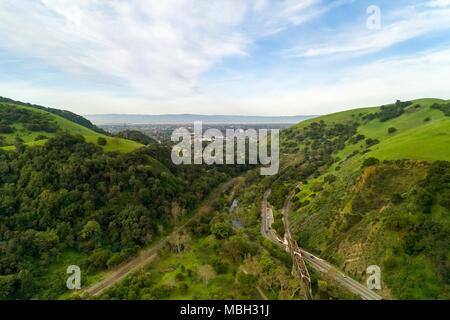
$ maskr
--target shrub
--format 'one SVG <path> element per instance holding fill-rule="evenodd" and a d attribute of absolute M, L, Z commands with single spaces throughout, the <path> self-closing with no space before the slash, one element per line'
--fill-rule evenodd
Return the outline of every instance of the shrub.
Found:
<path fill-rule="evenodd" d="M 334 175 L 330 174 L 328 175 L 324 178 L 324 182 L 330 184 L 336 181 L 337 179 L 338 178 Z"/>
<path fill-rule="evenodd" d="M 366 145 L 369 147 L 379 144 L 381 142 L 377 139 L 373 139 L 369 138 L 366 141 Z"/>
<path fill-rule="evenodd" d="M 97 144 L 101 146 L 105 146 L 107 144 L 107 140 L 105 138 L 101 137 L 100 136 L 97 140 Z"/>
<path fill-rule="evenodd" d="M 393 133 L 397 132 L 397 129 L 393 127 L 391 127 L 388 129 L 388 133 L 390 134 L 394 134 Z"/>
<path fill-rule="evenodd" d="M 403 195 L 397 194 L 399 193 L 394 193 L 391 198 L 392 203 L 395 204 L 400 204 L 404 200 L 402 196 Z"/>
<path fill-rule="evenodd" d="M 0 124 L 0 133 L 7 134 L 12 133 L 14 132 L 14 128 L 11 127 L 7 125 Z"/>
<path fill-rule="evenodd" d="M 233 232 L 233 230 L 230 224 L 228 223 L 222 222 L 220 222 L 213 225 L 212 225 L 211 229 L 211 233 L 218 239 L 225 239 L 231 236 Z"/>
<path fill-rule="evenodd" d="M 33 140 L 38 141 L 44 140 L 48 139 L 48 137 L 44 135 L 39 135 Z"/>

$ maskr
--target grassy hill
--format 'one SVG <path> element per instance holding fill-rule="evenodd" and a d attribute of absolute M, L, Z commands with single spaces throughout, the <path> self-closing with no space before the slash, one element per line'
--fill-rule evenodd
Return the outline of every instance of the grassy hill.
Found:
<path fill-rule="evenodd" d="M 301 188 L 294 198 L 294 207 L 290 217 L 292 229 L 300 245 L 331 261 L 362 282 L 367 278 L 365 271 L 368 266 L 373 264 L 381 266 L 383 286 L 382 295 L 387 298 L 416 299 L 448 299 L 450 295 L 450 207 L 448 200 L 450 195 L 450 132 L 449 101 L 434 99 L 421 99 L 405 103 L 399 102 L 387 106 L 346 111 L 306 121 L 286 131 L 282 136 L 283 154 L 282 171 L 275 181 L 271 202 L 281 208 L 287 192 L 300 183 Z"/>
<path fill-rule="evenodd" d="M 383 122 L 377 119 L 363 123 L 357 129 L 358 133 L 363 135 L 367 138 L 376 139 L 381 142 L 370 149 L 371 151 L 366 155 L 377 157 L 383 160 L 405 159 L 426 160 L 450 160 L 450 148 L 448 148 L 450 141 L 450 117 L 446 116 L 442 111 L 430 108 L 434 103 L 445 104 L 450 102 L 445 100 L 435 99 L 421 99 L 413 101 L 413 104 L 407 107 L 402 115 L 396 118 Z M 320 117 L 303 122 L 291 129 L 291 131 L 298 131 L 302 130 L 315 122 L 319 122 L 323 121 L 328 124 L 358 122 L 366 115 L 370 114 L 374 114 L 380 111 L 380 107 L 373 107 L 346 111 Z M 364 142 L 356 145 L 349 145 L 342 151 L 340 155 L 346 155 L 356 150 L 356 147 L 364 147 Z M 387 133 L 389 128 L 395 128 L 397 131 L 391 134 Z"/>
<path fill-rule="evenodd" d="M 18 117 L 13 116 L 9 119 L 16 119 L 11 121 L 5 120 L 5 116 L 0 121 L 3 125 L 5 130 L 0 130 L 0 145 L 2 149 L 9 150 L 15 149 L 15 144 L 19 141 L 29 146 L 43 145 L 50 138 L 56 135 L 58 131 L 65 131 L 75 135 L 78 134 L 83 136 L 87 142 L 97 144 L 99 138 L 105 138 L 107 143 L 103 147 L 106 152 L 116 151 L 123 152 L 131 152 L 143 146 L 133 141 L 115 137 L 110 137 L 67 119 L 54 113 L 31 106 L 22 105 L 11 103 L 0 103 L 0 114 L 6 115 L 6 111 L 10 115 L 16 113 L 20 113 Z M 30 125 L 31 121 L 46 124 L 42 128 Z"/>

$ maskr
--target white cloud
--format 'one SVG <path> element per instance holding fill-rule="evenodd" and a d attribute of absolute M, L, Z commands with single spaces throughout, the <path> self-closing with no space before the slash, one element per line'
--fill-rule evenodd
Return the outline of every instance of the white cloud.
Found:
<path fill-rule="evenodd" d="M 428 2 L 427 0 L 426 6 L 431 7 L 433 8 L 438 7 L 442 8 L 450 6 L 450 0 L 429 0 Z"/>
<path fill-rule="evenodd" d="M 353 26 L 352 29 L 342 31 L 337 33 L 339 35 L 331 38 L 324 39 L 320 39 L 321 45 L 313 45 L 301 46 L 285 51 L 285 55 L 289 57 L 314 57 L 330 55 L 353 54 L 363 54 L 376 52 L 402 42 L 419 37 L 434 31 L 450 29 L 450 9 L 443 9 L 449 1 L 447 0 L 438 0 L 427 3 L 428 6 L 442 8 L 422 11 L 417 11 L 411 8 L 395 13 L 395 17 L 391 17 L 382 12 L 382 29 L 377 31 L 373 30 L 368 30 L 363 23 L 359 23 L 357 27 Z M 395 21 L 386 24 L 386 21 L 395 19 Z"/>
<path fill-rule="evenodd" d="M 211 2 L 199 1 L 192 7 L 192 1 L 179 0 L 167 1 L 126 1 L 71 0 L 62 2 L 58 0 L 35 0 L 13 1 L 5 0 L 0 3 L 0 34 L 3 40 L 1 45 L 21 54 L 38 58 L 67 72 L 99 79 L 108 79 L 131 87 L 149 96 L 157 96 L 175 92 L 180 93 L 186 92 L 195 86 L 199 75 L 209 69 L 213 64 L 230 55 L 244 54 L 249 40 L 232 29 L 242 22 L 246 9 L 245 3 L 238 1 Z"/>
<path fill-rule="evenodd" d="M 77 78 L 86 84 L 111 83 L 119 90 L 67 88 L 37 81 L 40 74 L 29 73 L 29 78 L 15 81 L 4 76 L 0 82 L 0 95 L 53 107 L 68 109 L 81 114 L 106 113 L 180 113 L 284 115 L 328 113 L 346 108 L 387 103 L 396 99 L 409 99 L 426 96 L 449 98 L 448 87 L 450 80 L 450 49 L 422 53 L 412 52 L 415 56 L 378 61 L 365 66 L 354 65 L 344 69 L 332 64 L 324 71 L 314 63 L 296 66 L 295 60 L 284 61 L 270 70 L 259 69 L 258 74 L 234 69 L 226 76 L 214 78 L 214 84 L 200 81 L 202 75 L 229 56 L 248 55 L 251 43 L 258 37 L 277 32 L 289 26 L 309 20 L 334 7 L 353 0 L 342 0 L 327 2 L 316 0 L 224 0 L 220 1 L 182 0 L 149 1 L 141 0 L 67 0 L 63 3 L 58 0 L 1 0 L 0 5 L 0 47 L 6 48 L 18 56 L 36 58 L 64 72 L 69 80 Z M 450 14 L 443 1 L 428 1 L 426 5 L 436 8 L 418 12 L 412 7 L 416 20 L 408 16 L 386 25 L 384 30 L 378 33 L 354 32 L 330 41 L 326 45 L 310 48 L 301 48 L 289 53 L 314 56 L 327 54 L 369 52 L 448 26 Z M 130 93 L 121 89 L 127 86 L 135 90 Z"/>
<path fill-rule="evenodd" d="M 261 90 L 261 94 L 242 99 L 235 105 L 233 111 L 245 107 L 250 110 L 258 110 L 259 113 L 268 115 L 273 114 L 287 115 L 304 114 L 324 114 L 353 108 L 374 106 L 388 103 L 400 99 L 405 100 L 429 97 L 450 99 L 450 94 L 448 87 L 450 80 L 450 47 L 441 50 L 426 52 L 411 56 L 393 58 L 375 62 L 336 73 L 332 72 L 325 74 L 317 74 L 317 78 L 328 79 L 332 78 L 340 80 L 330 82 L 326 80 L 309 85 L 304 86 L 298 89 L 283 90 L 283 83 L 275 90 Z M 299 86 L 306 83 L 299 79 Z"/>
<path fill-rule="evenodd" d="M 320 0 L 284 0 L 280 1 L 250 0 L 219 0 L 215 1 L 193 0 L 132 0 L 128 1 L 114 0 L 105 1 L 97 0 L 1 0 L 0 5 L 0 46 L 22 56 L 37 58 L 58 69 L 92 83 L 109 83 L 133 89 L 134 94 L 149 97 L 166 97 L 191 94 L 199 86 L 199 77 L 228 56 L 246 55 L 253 38 L 298 19 L 307 19 L 307 10 L 320 5 Z M 264 25 L 270 16 L 274 17 L 269 25 Z"/>
<path fill-rule="evenodd" d="M 272 79 L 272 86 L 267 79 L 252 79 L 257 94 L 250 93 L 239 96 L 223 94 L 220 90 L 214 93 L 192 95 L 184 98 L 173 99 L 169 101 L 161 100 L 150 103 L 146 99 L 112 97 L 105 93 L 99 92 L 79 93 L 63 92 L 51 89 L 30 87 L 26 83 L 18 84 L 0 84 L 0 91 L 13 98 L 22 96 L 24 100 L 60 108 L 70 108 L 75 100 L 81 106 L 74 111 L 82 114 L 105 113 L 146 113 L 150 114 L 169 113 L 285 115 L 314 114 L 324 114 L 352 108 L 374 106 L 392 102 L 397 99 L 406 100 L 427 97 L 450 99 L 448 87 L 450 80 L 450 48 L 421 53 L 416 55 L 389 59 L 343 71 L 317 74 L 315 79 L 310 79 L 304 75 L 297 76 L 293 74 L 283 79 L 282 76 Z M 298 88 L 292 88 L 292 83 L 298 83 Z M 333 78 L 340 80 L 328 81 Z"/>

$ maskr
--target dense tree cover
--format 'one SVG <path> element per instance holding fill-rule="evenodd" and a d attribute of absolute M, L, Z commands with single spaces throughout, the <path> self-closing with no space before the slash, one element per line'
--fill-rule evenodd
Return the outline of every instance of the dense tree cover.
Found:
<path fill-rule="evenodd" d="M 117 135 L 118 137 L 126 139 L 135 141 L 140 143 L 146 145 L 157 143 L 158 142 L 154 139 L 148 136 L 140 131 L 134 130 L 126 130 L 119 132 Z"/>
<path fill-rule="evenodd" d="M 81 116 L 66 110 L 62 110 L 58 109 L 44 107 L 39 105 L 32 104 L 14 100 L 0 96 L 0 103 L 11 104 L 15 105 L 31 107 L 49 112 L 62 117 L 66 119 L 81 125 L 94 131 L 102 134 L 109 135 L 107 132 L 99 128 L 93 124 L 87 119 Z"/>
<path fill-rule="evenodd" d="M 364 120 L 369 120 L 378 119 L 382 122 L 386 122 L 387 121 L 398 117 L 402 115 L 407 107 L 413 104 L 411 101 L 401 102 L 403 101 L 397 100 L 395 104 L 392 105 L 382 106 L 381 105 L 380 112 L 372 114 L 368 114 L 363 117 Z"/>
<path fill-rule="evenodd" d="M 166 149 L 142 149 L 130 154 L 104 153 L 100 147 L 85 142 L 83 137 L 62 133 L 47 142 L 43 147 L 21 148 L 16 152 L 0 152 L 0 298 L 31 298 L 42 289 L 34 280 L 46 272 L 47 268 L 65 251 L 74 250 L 90 256 L 85 267 L 91 270 L 100 270 L 122 262 L 135 252 L 138 247 L 151 241 L 180 220 L 182 216 L 192 211 L 214 186 L 228 178 L 227 174 L 218 172 L 213 168 L 198 166 L 174 166 Z M 152 158 L 155 153 L 167 166 Z"/>
<path fill-rule="evenodd" d="M 258 190 L 246 180 L 246 185 L 237 186 L 215 204 L 216 211 L 211 211 L 192 224 L 178 236 L 183 237 L 189 234 L 188 248 L 179 250 L 178 246 L 169 243 L 152 264 L 141 271 L 130 275 L 120 284 L 105 292 L 102 299 L 262 299 L 257 287 L 271 299 L 299 299 L 299 281 L 290 274 L 292 262 L 288 254 L 260 236 L 260 213 L 257 208 Z M 228 212 L 235 195 L 239 195 L 239 206 L 232 212 Z M 232 225 L 233 219 L 239 219 L 245 227 L 237 228 Z M 187 241 L 174 241 L 179 244 Z"/>
<path fill-rule="evenodd" d="M 4 104 L 0 104 L 0 133 L 11 133 L 15 131 L 13 124 L 18 124 L 22 125 L 29 131 L 38 132 L 36 131 L 51 132 L 56 132 L 58 126 L 55 122 L 44 115 L 24 109 L 18 108 L 10 105 Z"/>

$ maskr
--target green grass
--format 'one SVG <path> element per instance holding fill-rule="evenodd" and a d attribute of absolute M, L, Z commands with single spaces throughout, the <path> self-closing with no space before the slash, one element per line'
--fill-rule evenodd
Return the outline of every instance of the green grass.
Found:
<path fill-rule="evenodd" d="M 414 102 L 416 103 L 407 109 L 406 113 L 399 117 L 383 123 L 378 120 L 374 120 L 359 128 L 359 133 L 363 134 L 367 137 L 379 139 L 381 143 L 371 148 L 373 151 L 368 153 L 366 157 L 374 157 L 384 160 L 391 160 L 406 159 L 431 161 L 438 160 L 450 160 L 450 117 L 446 117 L 441 111 L 429 108 L 437 100 L 433 99 L 423 99 Z M 388 134 L 388 128 L 395 127 L 398 131 L 393 134 Z M 427 122 L 423 121 L 427 118 L 431 120 Z M 418 104 L 421 108 L 415 108 Z"/>
<path fill-rule="evenodd" d="M 61 129 L 73 134 L 78 134 L 84 136 L 87 142 L 97 144 L 97 140 L 100 136 L 107 140 L 107 144 L 103 147 L 105 152 L 112 152 L 116 151 L 126 153 L 131 152 L 143 146 L 143 145 L 133 141 L 115 137 L 109 137 L 82 126 L 52 113 L 31 107 L 14 105 L 15 107 L 28 110 L 45 115 L 55 121 Z M 16 136 L 17 136 L 24 140 L 25 145 L 30 146 L 37 146 L 45 144 L 46 140 L 35 141 L 35 138 L 39 135 L 44 135 L 50 138 L 56 135 L 55 133 L 37 132 L 31 132 L 26 130 L 19 124 L 11 124 L 16 128 L 16 132 L 9 134 L 0 134 L 1 136 L 5 137 L 7 142 L 12 143 L 14 142 Z M 9 150 L 14 150 L 15 146 L 7 146 L 0 149 Z"/>
<path fill-rule="evenodd" d="M 450 117 L 446 117 L 441 111 L 430 108 L 433 103 L 441 103 L 447 101 L 438 99 L 421 99 L 414 100 L 414 104 L 406 109 L 405 113 L 399 117 L 385 122 L 381 122 L 377 119 L 361 124 L 358 129 L 358 133 L 365 135 L 367 138 L 378 139 L 380 143 L 370 148 L 370 152 L 366 153 L 363 157 L 357 156 L 359 158 L 375 157 L 381 160 L 394 160 L 405 159 L 429 161 L 442 160 L 450 160 Z M 361 121 L 358 117 L 359 114 L 363 114 L 376 113 L 380 107 L 372 107 L 345 111 L 308 120 L 297 125 L 298 129 L 305 128 L 313 122 L 342 123 L 353 121 Z M 345 149 L 340 151 L 336 156 L 343 159 L 356 150 L 363 150 L 365 146 L 364 140 L 356 145 L 348 144 Z M 397 132 L 389 134 L 388 129 L 392 127 L 396 128 Z M 426 117 L 431 120 L 425 122 Z M 416 108 L 419 104 L 420 108 Z"/>
<path fill-rule="evenodd" d="M 328 124 L 335 123 L 343 123 L 348 122 L 356 118 L 359 114 L 363 114 L 363 115 L 377 112 L 379 109 L 379 107 L 370 107 L 366 108 L 363 108 L 348 110 L 340 112 L 322 116 L 304 121 L 297 125 L 298 128 L 308 127 L 311 123 L 323 121 Z"/>
<path fill-rule="evenodd" d="M 297 195 L 302 201 L 311 200 L 310 196 L 313 192 L 309 189 L 316 183 L 321 183 L 326 175 L 333 174 L 342 177 L 348 176 L 358 171 L 365 158 L 375 157 L 381 160 L 399 160 L 404 159 L 424 161 L 446 160 L 450 161 L 450 117 L 446 117 L 441 111 L 429 108 L 433 103 L 446 101 L 437 99 L 420 99 L 414 101 L 413 105 L 409 107 L 405 113 L 399 117 L 382 123 L 377 119 L 362 125 L 358 128 L 358 133 L 362 134 L 369 138 L 381 140 L 379 144 L 371 147 L 369 153 L 359 154 L 350 159 L 344 160 L 355 150 L 364 151 L 366 147 L 364 141 L 354 144 L 347 144 L 345 148 L 337 153 L 336 157 L 343 161 L 334 164 L 319 177 L 311 180 L 309 184 L 302 187 L 302 191 Z M 309 120 L 297 125 L 301 127 L 306 126 L 312 122 L 324 121 L 328 123 L 341 123 L 350 121 L 355 118 L 351 115 L 374 113 L 380 108 L 376 107 L 345 111 Z M 388 128 L 394 127 L 398 130 L 393 134 L 388 134 Z M 335 172 L 337 166 L 341 168 L 339 172 Z M 431 118 L 427 123 L 423 120 L 427 118 Z M 417 110 L 416 105 L 422 106 Z"/>

